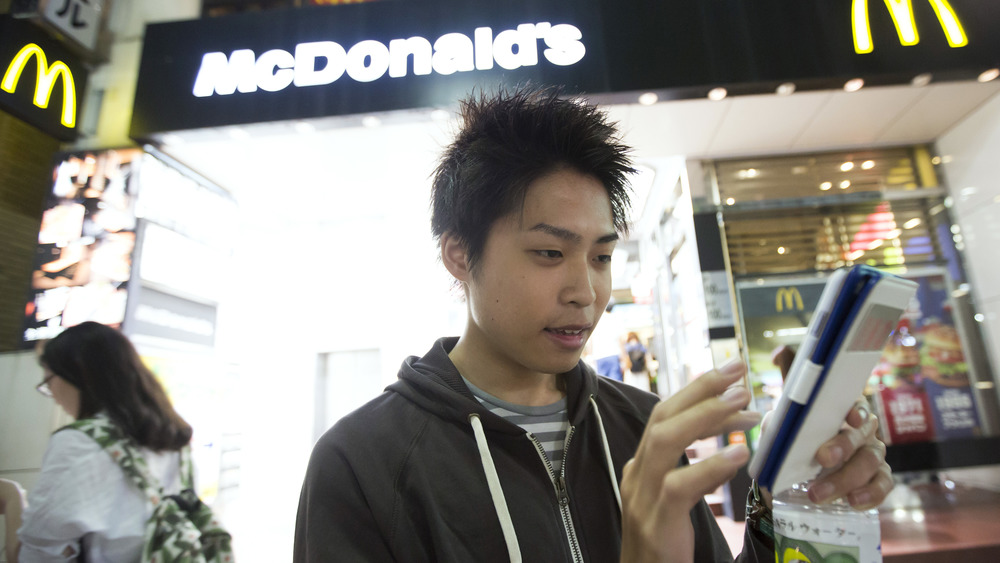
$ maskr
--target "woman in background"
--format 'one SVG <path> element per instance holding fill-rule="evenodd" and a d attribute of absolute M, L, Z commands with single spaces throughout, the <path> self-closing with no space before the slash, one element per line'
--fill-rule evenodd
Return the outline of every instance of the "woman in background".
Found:
<path fill-rule="evenodd" d="M 36 485 L 26 500 L 22 489 L 15 482 L 0 480 L 0 512 L 6 516 L 6 549 L 8 563 L 71 561 L 139 561 L 143 546 L 144 525 L 154 511 L 144 494 L 132 484 L 115 461 L 96 441 L 77 429 L 67 428 L 52 434 Z M 130 341 L 119 331 L 98 323 L 86 322 L 65 330 L 45 345 L 39 359 L 45 376 L 37 389 L 51 398 L 74 419 L 105 417 L 115 424 L 138 446 L 152 474 L 161 482 L 167 495 L 181 491 L 180 450 L 191 441 L 192 430 L 172 406 L 163 388 L 142 362 Z"/>

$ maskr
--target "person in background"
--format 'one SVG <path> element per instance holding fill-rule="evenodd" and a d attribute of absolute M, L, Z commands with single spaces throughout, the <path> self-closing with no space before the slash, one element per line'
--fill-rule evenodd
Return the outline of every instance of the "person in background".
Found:
<path fill-rule="evenodd" d="M 644 390 L 652 392 L 651 385 L 651 378 L 647 361 L 649 357 L 648 351 L 645 345 L 641 341 L 637 333 L 630 331 L 626 337 L 625 349 L 628 371 L 625 378 L 625 382 Z"/>
<path fill-rule="evenodd" d="M 695 464 L 688 464 L 683 452 L 693 441 L 757 425 L 760 415 L 744 411 L 751 397 L 744 384 L 745 366 L 736 361 L 701 376 L 666 400 L 596 373 L 580 359 L 586 342 L 600 320 L 611 295 L 611 255 L 618 240 L 627 234 L 629 157 L 616 129 L 596 107 L 561 97 L 557 90 L 524 87 L 471 97 L 462 103 L 463 127 L 444 154 L 433 179 L 431 222 L 443 264 L 464 289 L 468 317 L 463 335 L 439 339 L 424 356 L 406 359 L 395 382 L 380 396 L 340 420 L 316 443 L 302 484 L 292 561 L 441 562 L 545 561 L 732 561 L 732 554 L 703 496 L 729 480 L 750 458 L 746 445 L 732 445 Z M 831 470 L 810 489 L 814 502 L 828 502 L 844 496 L 855 507 L 877 506 L 893 485 L 881 444 L 874 440 L 872 418 L 853 410 L 843 433 L 818 447 L 817 461 Z M 741 561 L 774 561 L 766 526 L 748 525 Z M 768 498 L 754 496 L 762 503 L 755 515 L 769 515 Z"/>
<path fill-rule="evenodd" d="M 602 317 L 604 322 L 594 328 L 587 341 L 584 353 L 584 358 L 596 372 L 599 375 L 619 381 L 624 381 L 627 368 L 627 360 L 621 319 L 613 311 L 615 303 L 611 297 Z"/>
<path fill-rule="evenodd" d="M 56 431 L 49 441 L 36 485 L 27 498 L 18 483 L 0 480 L 0 505 L 6 520 L 6 550 L 8 563 L 23 563 L 64 561 L 103 562 L 139 562 L 144 542 L 144 527 L 153 510 L 144 493 L 131 483 L 111 456 L 94 440 L 78 430 L 69 428 Z M 190 442 L 193 430 L 174 409 L 161 385 L 144 365 L 130 341 L 117 330 L 98 323 L 86 322 L 69 328 L 43 345 L 39 360 L 45 376 L 37 388 L 44 395 L 51 397 L 73 419 L 105 417 L 119 427 L 139 448 L 152 473 L 170 495 L 181 491 L 180 449 Z"/>

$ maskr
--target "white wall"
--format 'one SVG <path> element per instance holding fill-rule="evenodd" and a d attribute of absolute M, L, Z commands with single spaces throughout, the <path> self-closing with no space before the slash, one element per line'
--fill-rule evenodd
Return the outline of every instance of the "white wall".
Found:
<path fill-rule="evenodd" d="M 1000 369 L 1000 261 L 997 248 L 1000 248 L 1000 145 L 1000 95 L 998 94 L 938 139 L 938 148 L 944 162 L 944 171 L 954 202 L 954 218 L 960 227 L 965 243 L 965 265 L 969 276 L 971 288 L 978 309 L 985 317 L 982 323 L 983 333 L 994 371 Z"/>
<path fill-rule="evenodd" d="M 946 179 L 954 201 L 954 218 L 960 227 L 965 245 L 965 264 L 977 309 L 984 317 L 981 326 L 986 347 L 994 372 L 994 385 L 1000 366 L 1000 238 L 1000 129 L 1000 96 L 998 94 L 938 139 L 938 148 L 943 159 Z M 948 471 L 948 475 L 967 484 L 1000 490 L 1000 470 L 996 466 Z"/>

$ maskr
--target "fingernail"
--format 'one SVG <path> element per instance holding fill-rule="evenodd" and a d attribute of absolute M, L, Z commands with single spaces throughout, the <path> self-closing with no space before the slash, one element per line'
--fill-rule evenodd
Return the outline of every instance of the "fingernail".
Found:
<path fill-rule="evenodd" d="M 820 482 L 822 483 L 814 484 L 809 490 L 809 496 L 812 501 L 816 503 L 821 503 L 827 500 L 834 492 L 834 484 L 827 482 Z"/>
<path fill-rule="evenodd" d="M 742 386 L 732 386 L 727 389 L 720 397 L 721 400 L 732 405 L 743 405 L 747 402 L 748 398 L 746 389 Z"/>
<path fill-rule="evenodd" d="M 857 411 L 861 417 L 862 422 L 867 421 L 870 415 L 869 411 L 866 407 L 862 406 L 858 406 Z"/>
<path fill-rule="evenodd" d="M 731 461 L 740 462 L 746 459 L 748 452 L 747 447 L 743 444 L 732 444 L 721 450 L 721 455 L 725 458 Z"/>
<path fill-rule="evenodd" d="M 744 369 L 742 362 L 739 358 L 735 358 L 722 366 L 718 370 L 720 374 L 732 376 L 743 373 Z"/>
<path fill-rule="evenodd" d="M 850 505 L 855 506 L 866 506 L 871 504 L 872 498 L 870 493 L 862 491 L 863 492 L 855 493 L 849 496 L 849 501 Z"/>
<path fill-rule="evenodd" d="M 829 449 L 829 453 L 830 465 L 835 465 L 841 462 L 843 458 L 844 454 L 843 449 L 839 446 L 834 446 Z"/>

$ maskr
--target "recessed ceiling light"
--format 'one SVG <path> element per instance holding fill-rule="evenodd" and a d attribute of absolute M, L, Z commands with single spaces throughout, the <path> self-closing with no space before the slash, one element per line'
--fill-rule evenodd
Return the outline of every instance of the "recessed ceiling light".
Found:
<path fill-rule="evenodd" d="M 370 116 L 365 116 L 362 120 L 362 124 L 364 127 L 371 128 L 377 127 L 381 125 L 381 121 L 378 117 L 369 115 Z"/>
<path fill-rule="evenodd" d="M 779 85 L 776 89 L 776 94 L 783 96 L 790 95 L 795 92 L 796 88 L 795 84 L 790 82 L 786 82 Z"/>
<path fill-rule="evenodd" d="M 840 182 L 839 187 L 841 189 L 846 189 L 851 186 L 851 182 L 848 180 L 843 180 L 845 181 Z"/>
<path fill-rule="evenodd" d="M 639 96 L 638 101 L 641 105 L 645 105 L 647 106 L 655 104 L 659 99 L 657 94 L 653 92 L 647 92 Z"/>
<path fill-rule="evenodd" d="M 832 188 L 832 183 L 828 181 L 824 182 L 823 182 L 819 185 L 820 189 L 824 191 L 828 190 Z"/>
<path fill-rule="evenodd" d="M 785 254 L 787 251 L 785 247 L 782 246 L 777 249 L 778 254 Z"/>
<path fill-rule="evenodd" d="M 708 98 L 713 101 L 718 101 L 724 99 L 728 94 L 727 90 L 722 87 L 716 87 L 708 92 Z"/>
<path fill-rule="evenodd" d="M 932 75 L 929 73 L 923 73 L 914 77 L 911 81 L 911 85 L 915 87 L 921 87 L 926 86 L 930 83 L 932 79 Z"/>
<path fill-rule="evenodd" d="M 854 92 L 860 90 L 864 85 L 864 80 L 860 78 L 855 78 L 847 81 L 844 85 L 843 89 L 847 92 Z"/>
<path fill-rule="evenodd" d="M 849 161 L 844 163 L 840 166 L 840 170 L 846 172 L 852 170 L 854 167 L 854 163 Z"/>
<path fill-rule="evenodd" d="M 1000 76 L 1000 68 L 992 68 L 980 74 L 977 80 L 982 83 L 988 82 L 993 80 Z"/>
<path fill-rule="evenodd" d="M 875 167 L 876 163 L 872 160 L 867 160 L 862 163 L 861 168 L 865 170 L 869 170 Z"/>
<path fill-rule="evenodd" d="M 734 205 L 735 203 L 735 199 L 731 197 L 729 197 L 728 199 L 727 197 L 726 204 L 729 205 Z"/>
<path fill-rule="evenodd" d="M 294 124 L 295 131 L 301 134 L 307 134 L 315 132 L 315 126 L 307 121 L 299 121 Z"/>
<path fill-rule="evenodd" d="M 942 160 L 940 156 L 936 156 L 931 159 L 932 164 L 937 165 L 941 164 Z"/>

